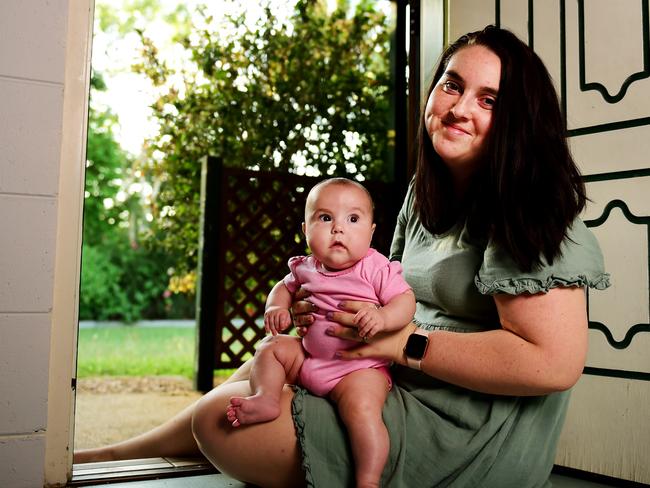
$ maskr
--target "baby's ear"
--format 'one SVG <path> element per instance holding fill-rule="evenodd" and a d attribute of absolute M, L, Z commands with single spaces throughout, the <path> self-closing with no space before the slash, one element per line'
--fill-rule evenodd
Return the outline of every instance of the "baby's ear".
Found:
<path fill-rule="evenodd" d="M 302 233 L 305 234 L 305 231 L 306 227 L 305 222 L 302 222 L 301 229 L 302 229 Z"/>
<path fill-rule="evenodd" d="M 371 229 L 371 233 L 374 233 L 376 226 L 375 222 L 374 224 L 373 222 Z"/>

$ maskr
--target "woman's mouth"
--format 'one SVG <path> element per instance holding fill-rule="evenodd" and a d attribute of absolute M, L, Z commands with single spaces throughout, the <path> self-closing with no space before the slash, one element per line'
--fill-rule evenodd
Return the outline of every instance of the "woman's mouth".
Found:
<path fill-rule="evenodd" d="M 455 124 L 446 122 L 443 122 L 443 126 L 450 132 L 454 134 L 465 135 L 469 135 L 469 132 L 461 127 Z"/>

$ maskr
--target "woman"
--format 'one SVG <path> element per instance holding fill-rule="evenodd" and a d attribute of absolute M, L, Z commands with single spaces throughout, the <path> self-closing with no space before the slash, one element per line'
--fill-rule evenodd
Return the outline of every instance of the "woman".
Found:
<path fill-rule="evenodd" d="M 539 58 L 510 32 L 490 27 L 460 38 L 444 52 L 430 88 L 421 123 L 418 164 L 415 177 L 399 215 L 391 256 L 402 261 L 404 273 L 418 300 L 414 323 L 399 331 L 378 335 L 356 349 L 342 352 L 342 357 L 379 357 L 393 362 L 394 384 L 382 413 L 390 435 L 390 453 L 382 478 L 383 486 L 530 487 L 547 485 L 571 387 L 581 375 L 587 348 L 586 286 L 604 289 L 608 284 L 597 242 L 577 217 L 586 202 L 584 188 L 565 141 L 563 121 L 551 79 Z M 122 457 L 205 454 L 223 473 L 263 486 L 350 486 L 353 482 L 353 462 L 345 432 L 337 418 L 334 406 L 299 389 L 284 388 L 280 418 L 271 422 L 233 430 L 223 414 L 230 397 L 250 395 L 247 378 L 250 365 L 244 365 L 229 381 L 156 430 L 116 446 L 84 454 L 78 459 Z M 348 303 L 333 318 L 342 324 L 330 332 L 341 337 L 358 338 L 349 314 L 368 304 Z M 294 305 L 298 325 L 309 325 L 309 304 L 304 301 Z"/>

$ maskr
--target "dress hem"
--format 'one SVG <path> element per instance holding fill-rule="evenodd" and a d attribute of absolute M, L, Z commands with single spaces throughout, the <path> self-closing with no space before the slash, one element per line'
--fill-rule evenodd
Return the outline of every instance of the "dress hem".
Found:
<path fill-rule="evenodd" d="M 306 450 L 305 428 L 305 424 L 303 416 L 303 407 L 306 390 L 297 386 L 293 386 L 294 394 L 292 401 L 292 416 L 295 428 L 301 454 L 301 466 L 305 475 L 305 480 L 308 487 L 313 487 L 315 486 Z"/>

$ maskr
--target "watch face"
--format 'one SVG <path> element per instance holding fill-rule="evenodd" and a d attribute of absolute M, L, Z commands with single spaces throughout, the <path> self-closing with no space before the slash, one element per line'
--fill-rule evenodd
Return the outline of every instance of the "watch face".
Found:
<path fill-rule="evenodd" d="M 404 351 L 408 357 L 416 359 L 421 359 L 424 355 L 428 341 L 428 337 L 423 335 L 417 334 L 411 334 L 408 339 Z"/>

